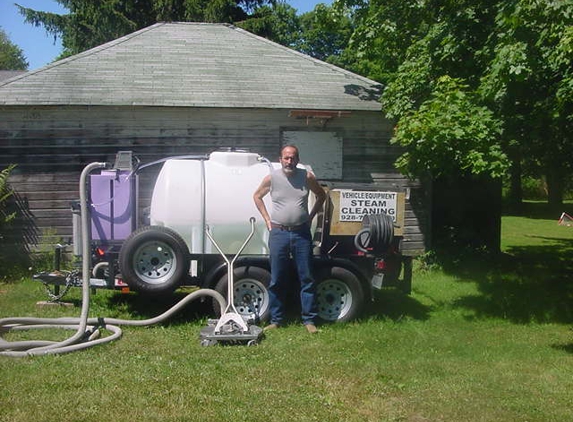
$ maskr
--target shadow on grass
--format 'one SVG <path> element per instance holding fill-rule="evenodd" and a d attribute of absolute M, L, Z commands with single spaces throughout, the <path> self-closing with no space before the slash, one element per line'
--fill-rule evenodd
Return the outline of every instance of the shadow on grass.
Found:
<path fill-rule="evenodd" d="M 375 318 L 384 319 L 388 318 L 394 321 L 405 319 L 425 320 L 429 318 L 430 308 L 422 304 L 400 290 L 391 288 L 374 291 L 373 300 L 365 304 L 364 311 L 360 314 L 360 318 Z M 188 292 L 178 291 L 170 295 L 152 297 L 136 293 L 122 294 L 118 292 L 100 298 L 96 296 L 96 302 L 100 301 L 100 306 L 106 309 L 116 309 L 123 314 L 127 314 L 134 319 L 146 319 L 153 318 L 165 312 L 182 300 Z M 211 297 L 204 297 L 191 301 L 177 313 L 161 324 L 165 325 L 182 324 L 206 318 L 219 318 L 214 309 Z M 285 316 L 287 323 L 298 323 L 300 319 L 300 305 L 295 298 L 291 298 L 288 303 Z M 76 306 L 81 306 L 81 302 L 78 298 Z"/>
<path fill-rule="evenodd" d="M 479 293 L 460 297 L 454 301 L 453 306 L 470 310 L 476 318 L 502 318 L 519 324 L 536 323 L 550 323 L 573 324 L 573 240 L 556 237 L 532 236 L 545 241 L 545 245 L 515 246 L 510 248 L 503 254 L 496 255 L 477 252 L 467 252 L 463 256 L 443 252 L 438 255 L 438 260 L 444 271 L 462 282 L 477 283 Z M 405 319 L 428 320 L 431 309 L 398 290 L 392 288 L 374 292 L 374 300 L 366 305 L 361 318 L 376 318 L 397 321 Z M 106 296 L 104 305 L 108 309 L 118 309 L 138 319 L 152 318 L 165 312 L 184 297 L 185 293 L 177 292 L 173 295 L 153 298 L 136 294 Z M 214 317 L 211 298 L 196 299 L 163 324 L 178 324 Z M 563 345 L 564 350 L 570 351 L 573 347 L 569 345 Z M 297 321 L 300 314 L 295 311 L 292 315 Z"/>
<path fill-rule="evenodd" d="M 389 289 L 375 290 L 373 293 L 373 301 L 368 304 L 361 318 L 367 318 L 384 319 L 388 318 L 396 322 L 405 319 L 425 320 L 429 319 L 429 313 L 431 308 L 421 303 L 398 289 L 388 288 Z"/>
<path fill-rule="evenodd" d="M 551 346 L 553 348 L 557 350 L 564 351 L 568 353 L 573 354 L 573 343 L 568 343 L 570 344 L 555 344 Z"/>
<path fill-rule="evenodd" d="M 511 247 L 506 253 L 496 256 L 483 254 L 460 260 L 449 259 L 441 261 L 445 271 L 463 280 L 476 282 L 481 294 L 459 298 L 454 305 L 473 310 L 477 317 L 495 317 L 507 319 L 516 323 L 573 323 L 573 240 L 558 238 L 543 238 L 552 242 L 548 245 Z"/>

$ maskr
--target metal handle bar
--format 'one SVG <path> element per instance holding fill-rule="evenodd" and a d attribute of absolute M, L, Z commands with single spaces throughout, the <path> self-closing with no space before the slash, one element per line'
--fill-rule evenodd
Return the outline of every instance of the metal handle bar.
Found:
<path fill-rule="evenodd" d="M 220 319 L 215 329 L 215 333 L 220 333 L 223 325 L 229 322 L 235 322 L 245 333 L 249 330 L 243 319 L 239 314 L 234 305 L 234 270 L 233 266 L 235 261 L 240 255 L 253 236 L 255 231 L 255 217 L 250 217 L 251 229 L 250 233 L 240 248 L 231 261 L 230 261 L 211 235 L 209 226 L 207 224 L 205 231 L 207 236 L 224 259 L 228 267 L 227 280 L 227 306 Z"/>

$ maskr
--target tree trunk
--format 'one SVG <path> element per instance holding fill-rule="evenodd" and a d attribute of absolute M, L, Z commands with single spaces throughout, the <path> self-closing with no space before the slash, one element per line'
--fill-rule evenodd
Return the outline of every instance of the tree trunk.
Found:
<path fill-rule="evenodd" d="M 522 209 L 523 192 L 522 187 L 522 172 L 521 161 L 520 157 L 517 156 L 512 158 L 512 164 L 510 170 L 510 179 L 509 202 L 509 206 L 511 211 L 515 213 L 520 213 Z"/>
<path fill-rule="evenodd" d="M 564 180 L 564 176 L 562 170 L 556 165 L 548 166 L 546 178 L 547 182 L 548 194 L 548 203 L 551 208 L 559 209 L 563 204 Z"/>
<path fill-rule="evenodd" d="M 466 248 L 479 249 L 484 247 L 493 252 L 499 252 L 500 248 L 501 222 L 501 181 L 487 176 L 464 175 L 440 177 L 433 182 L 432 217 L 432 233 L 433 245 L 439 249 L 460 251 Z"/>

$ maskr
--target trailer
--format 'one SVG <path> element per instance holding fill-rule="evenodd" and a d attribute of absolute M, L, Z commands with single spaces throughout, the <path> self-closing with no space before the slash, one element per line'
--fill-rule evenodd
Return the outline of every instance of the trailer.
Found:
<path fill-rule="evenodd" d="M 234 306 L 246 320 L 265 321 L 269 315 L 269 297 L 267 289 L 270 279 L 268 240 L 269 233 L 254 204 L 252 195 L 265 175 L 281 165 L 252 152 L 225 148 L 208 154 L 171 157 L 143 165 L 130 151 L 119 151 L 114 163 L 106 163 L 89 175 L 86 182 L 87 203 L 74 202 L 71 207 L 73 222 L 73 255 L 80 257 L 82 253 L 80 246 L 87 236 L 90 246 L 90 286 L 94 288 L 120 289 L 146 295 L 169 295 L 181 287 L 190 286 L 213 289 L 227 297 L 227 279 L 233 279 Z M 404 192 L 376 190 L 371 184 L 321 183 L 328 196 L 322 210 L 312 223 L 313 243 L 313 268 L 317 286 L 317 302 L 320 319 L 328 322 L 349 321 L 357 317 L 373 296 L 373 290 L 388 286 L 398 287 L 406 293 L 410 293 L 412 276 L 412 258 L 401 253 L 403 238 L 405 199 Z M 65 273 L 55 271 L 38 274 L 35 278 L 58 289 L 52 298 L 62 298 L 59 289 L 81 285 L 79 271 Z M 151 166 L 162 166 L 155 182 L 149 207 L 142 211 L 139 201 L 139 175 Z M 228 265 L 225 256 L 235 254 L 251 228 L 250 221 L 255 217 L 253 237 L 233 266 L 233 277 L 228 277 Z M 83 230 L 80 221 L 82 207 L 89 211 L 89 230 Z M 293 283 L 292 305 L 297 306 L 297 282 Z M 206 227 L 210 230 L 219 250 L 206 237 Z M 309 209 L 314 201 L 312 193 L 309 197 Z M 220 305 L 214 300 L 215 311 Z M 297 275 L 293 267 L 293 281 Z"/>

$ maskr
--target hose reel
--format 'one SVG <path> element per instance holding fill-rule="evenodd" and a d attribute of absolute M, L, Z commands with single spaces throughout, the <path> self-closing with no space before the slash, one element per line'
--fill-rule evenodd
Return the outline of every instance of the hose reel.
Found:
<path fill-rule="evenodd" d="M 392 243 L 394 238 L 394 225 L 393 218 L 386 214 L 374 214 L 370 215 L 364 215 L 362 222 L 362 229 L 354 236 L 354 244 L 357 250 L 366 253 L 372 253 L 377 254 L 386 252 Z"/>

